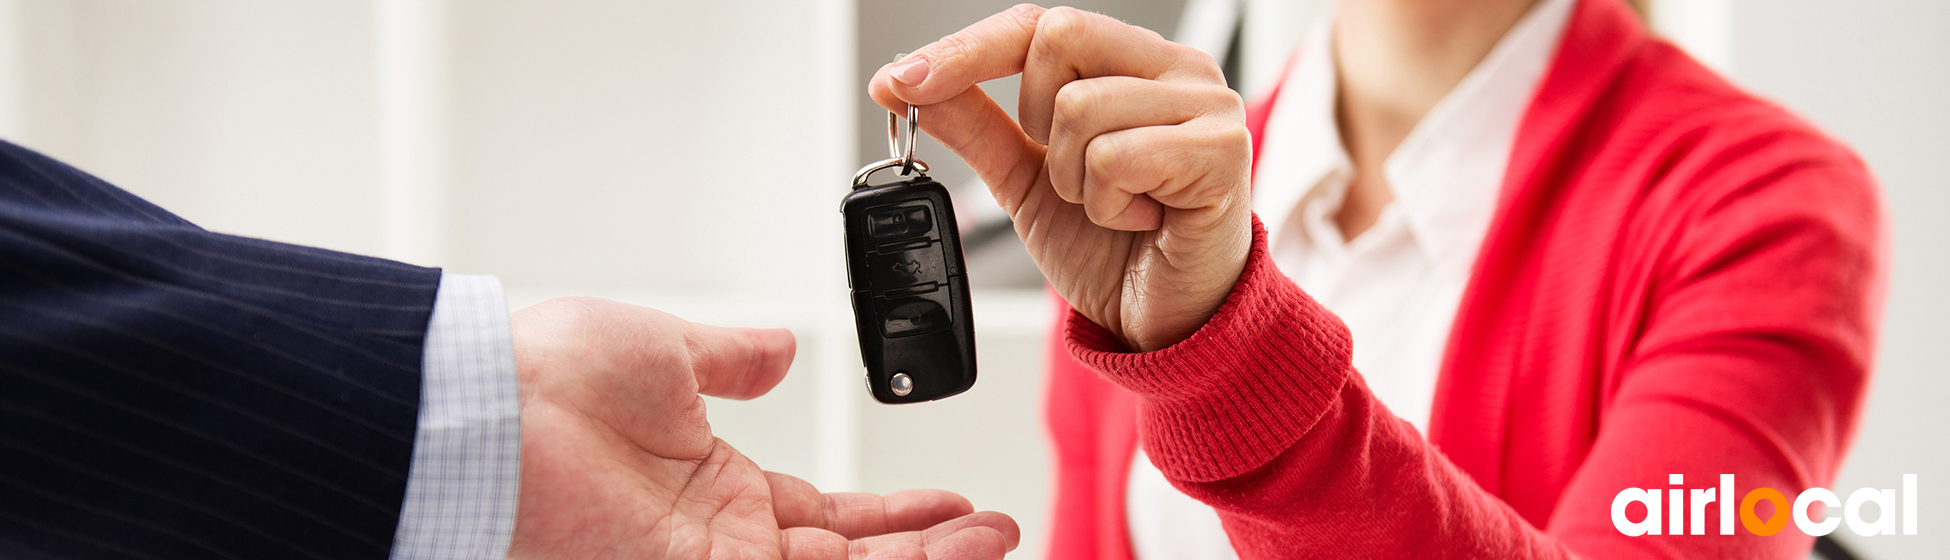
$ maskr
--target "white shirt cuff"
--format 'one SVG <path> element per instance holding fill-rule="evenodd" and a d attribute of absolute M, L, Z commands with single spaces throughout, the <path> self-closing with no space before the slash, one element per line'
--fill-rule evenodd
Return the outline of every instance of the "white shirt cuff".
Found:
<path fill-rule="evenodd" d="M 507 307 L 500 283 L 494 276 L 443 274 L 424 342 L 421 399 L 416 437 L 407 488 L 391 559 L 501 559 L 507 556 L 516 514 L 521 445 L 517 375 Z"/>

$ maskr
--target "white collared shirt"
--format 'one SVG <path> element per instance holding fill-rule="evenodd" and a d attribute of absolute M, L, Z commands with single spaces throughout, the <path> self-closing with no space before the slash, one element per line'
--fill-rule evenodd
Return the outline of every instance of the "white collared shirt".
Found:
<path fill-rule="evenodd" d="M 1544 0 L 1530 10 L 1418 124 L 1385 161 L 1383 172 L 1394 197 L 1373 226 L 1351 241 L 1345 240 L 1334 220 L 1349 189 L 1354 167 L 1342 144 L 1335 114 L 1336 72 L 1330 37 L 1332 10 L 1315 23 L 1282 87 L 1264 131 L 1255 178 L 1254 209 L 1269 231 L 1271 257 L 1282 272 L 1345 322 L 1353 337 L 1353 363 L 1375 396 L 1395 414 L 1426 433 L 1442 355 L 1477 253 L 1492 218 L 1517 130 L 1566 28 L 1575 0 Z M 1140 450 L 1134 457 L 1127 486 L 1126 521 L 1134 555 L 1138 560 L 1228 559 L 1235 556 L 1213 509 L 1175 490 Z"/>

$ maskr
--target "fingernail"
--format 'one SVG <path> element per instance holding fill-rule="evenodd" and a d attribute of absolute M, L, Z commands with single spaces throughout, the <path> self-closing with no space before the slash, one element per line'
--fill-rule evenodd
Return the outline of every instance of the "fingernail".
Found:
<path fill-rule="evenodd" d="M 889 68 L 890 74 L 894 79 L 911 86 L 919 86 L 927 77 L 931 69 L 929 62 L 923 58 L 916 58 L 909 61 L 898 63 Z"/>

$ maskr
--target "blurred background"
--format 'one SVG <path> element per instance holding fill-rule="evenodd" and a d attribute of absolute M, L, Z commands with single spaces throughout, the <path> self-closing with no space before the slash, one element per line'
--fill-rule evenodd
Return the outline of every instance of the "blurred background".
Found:
<path fill-rule="evenodd" d="M 928 405 L 886 407 L 865 397 L 846 294 L 838 205 L 854 169 L 885 154 L 884 117 L 864 96 L 864 84 L 879 64 L 1010 5 L 1006 0 L 439 1 L 0 0 L 0 136 L 74 164 L 214 230 L 500 276 L 516 309 L 558 295 L 596 295 L 662 308 L 703 323 L 792 327 L 801 342 L 795 370 L 775 393 L 751 402 L 712 401 L 710 413 L 717 432 L 769 469 L 799 474 L 830 490 L 890 491 L 915 487 L 946 487 L 1019 519 L 1026 533 L 1019 559 L 1042 555 L 1050 487 L 1048 442 L 1040 423 L 1045 332 L 1054 315 L 1035 271 L 970 172 L 936 145 L 921 147 L 942 181 L 956 187 L 970 252 L 982 382 L 967 395 Z M 1752 91 L 1779 101 L 1854 145 L 1881 179 L 1893 219 L 1895 260 L 1880 364 L 1863 425 L 1836 489 L 1898 488 L 1903 473 L 1920 473 L 1922 535 L 1866 538 L 1839 530 L 1841 540 L 1873 559 L 1934 556 L 1950 548 L 1950 310 L 1950 28 L 1950 4 L 1933 0 L 1651 0 L 1645 6 L 1656 29 Z M 1251 99 L 1268 85 L 1322 0 L 1094 0 L 1076 3 L 1218 53 L 1232 52 L 1230 81 Z M 1014 81 L 984 86 L 1013 111 Z"/>

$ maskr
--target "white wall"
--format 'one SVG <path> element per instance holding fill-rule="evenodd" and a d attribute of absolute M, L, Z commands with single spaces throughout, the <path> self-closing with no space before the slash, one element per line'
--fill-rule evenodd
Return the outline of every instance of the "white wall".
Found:
<path fill-rule="evenodd" d="M 81 167 L 210 229 L 500 275 L 517 307 L 556 295 L 591 294 L 674 308 L 702 321 L 793 327 L 801 336 L 800 361 L 780 393 L 756 402 L 714 405 L 713 420 L 764 464 L 840 488 L 857 487 L 858 368 L 840 263 L 837 205 L 853 170 L 852 2 L 835 0 L 756 0 L 740 2 L 449 2 L 426 0 L 250 2 L 218 1 L 4 0 L 0 16 L 0 135 Z M 405 208 L 408 225 L 437 224 L 437 231 L 410 231 L 385 218 Z"/>
<path fill-rule="evenodd" d="M 452 102 L 449 264 L 458 270 L 499 274 L 517 307 L 556 295 L 595 294 L 673 310 L 699 321 L 794 327 L 802 342 L 795 372 L 778 392 L 755 403 L 726 403 L 713 413 L 722 435 L 771 469 L 796 473 L 837 488 L 857 486 L 854 416 L 860 377 L 847 307 L 837 204 L 850 185 L 853 95 L 849 2 L 823 0 L 748 0 L 712 2 L 458 2 L 451 4 Z"/>
<path fill-rule="evenodd" d="M 376 216 L 369 212 L 378 199 L 369 147 L 374 135 L 370 47 L 365 4 L 318 2 L 284 4 L 192 2 L 177 3 L 14 1 L 9 5 L 19 17 L 7 32 L 17 46 L 17 74 L 5 77 L 20 94 L 22 119 L 5 136 L 95 173 L 209 227 L 359 252 L 377 251 Z"/>
<path fill-rule="evenodd" d="M 1873 558 L 1942 557 L 1950 547 L 1950 415 L 1950 290 L 1950 159 L 1950 3 L 1927 0 L 1856 2 L 1808 0 L 1739 0 L 1734 19 L 1734 78 L 1740 83 L 1799 112 L 1852 145 L 1864 157 L 1882 185 L 1893 226 L 1893 270 L 1879 362 L 1855 445 L 1836 484 L 1838 495 L 1863 487 L 1899 488 L 1902 473 L 1919 473 L 1919 536 L 1865 537 L 1838 530 L 1841 539 Z"/>

